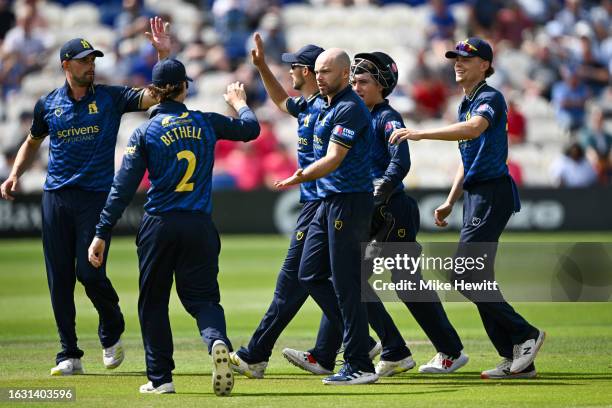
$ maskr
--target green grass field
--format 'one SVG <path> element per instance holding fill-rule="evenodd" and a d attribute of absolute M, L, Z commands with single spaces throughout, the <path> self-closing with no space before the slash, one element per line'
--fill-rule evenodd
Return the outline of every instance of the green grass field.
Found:
<path fill-rule="evenodd" d="M 290 365 L 280 355 L 283 347 L 306 348 L 313 343 L 320 316 L 319 310 L 310 299 L 280 338 L 263 380 L 253 380 L 237 377 L 232 398 L 216 398 L 210 385 L 211 363 L 198 334 L 195 322 L 183 309 L 177 297 L 173 293 L 170 310 L 175 347 L 174 381 L 178 394 L 163 396 L 138 394 L 138 386 L 144 383 L 144 357 L 136 311 L 138 270 L 133 239 L 118 238 L 113 241 L 109 262 L 109 275 L 119 294 L 126 323 L 124 339 L 128 356 L 122 366 L 112 372 L 103 368 L 97 334 L 97 314 L 79 284 L 75 295 L 77 306 L 77 327 L 86 375 L 58 378 L 48 376 L 59 346 L 50 304 L 40 240 L 22 240 L 0 241 L 0 388 L 45 387 L 76 387 L 76 401 L 71 406 L 103 407 L 196 406 L 284 407 L 405 406 L 485 406 L 489 407 L 508 406 L 612 406 L 612 303 L 535 303 L 514 305 L 528 320 L 547 331 L 548 338 L 537 360 L 538 378 L 534 380 L 502 381 L 484 381 L 479 379 L 480 371 L 494 366 L 499 360 L 483 329 L 475 307 L 466 303 L 449 303 L 445 308 L 463 340 L 470 362 L 458 373 L 446 376 L 419 375 L 416 371 L 380 381 L 374 385 L 335 387 L 321 385 L 320 377 L 310 375 Z M 265 311 L 272 296 L 276 274 L 284 256 L 287 243 L 286 237 L 252 236 L 224 236 L 223 241 L 220 282 L 229 335 L 235 347 L 245 344 Z M 417 364 L 427 362 L 435 351 L 403 305 L 398 303 L 387 303 L 388 308 L 411 348 Z M 554 241 L 612 241 L 612 234 L 585 234 L 506 234 L 505 240 Z M 457 239 L 453 234 L 421 234 L 420 241 Z M 41 403 L 15 403 L 16 406 L 45 405 Z"/>

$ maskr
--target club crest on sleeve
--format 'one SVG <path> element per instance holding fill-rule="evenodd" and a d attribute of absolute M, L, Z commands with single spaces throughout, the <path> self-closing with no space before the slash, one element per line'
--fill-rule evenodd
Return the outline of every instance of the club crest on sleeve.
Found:
<path fill-rule="evenodd" d="M 472 226 L 479 226 L 481 222 L 481 218 L 475 217 L 473 217 L 471 222 L 472 224 Z"/>
<path fill-rule="evenodd" d="M 343 225 L 343 221 L 341 220 L 335 220 L 334 224 L 334 228 L 339 231 L 342 229 Z"/>
<path fill-rule="evenodd" d="M 302 231 L 297 231 L 296 234 L 296 240 L 301 241 L 304 237 L 304 232 Z"/>
<path fill-rule="evenodd" d="M 397 234 L 399 238 L 405 238 L 406 234 L 406 230 L 403 228 L 401 228 L 397 230 Z"/>

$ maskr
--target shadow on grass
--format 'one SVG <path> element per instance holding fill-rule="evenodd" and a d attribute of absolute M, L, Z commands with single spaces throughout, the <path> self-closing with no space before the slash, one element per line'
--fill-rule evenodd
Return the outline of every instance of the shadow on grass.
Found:
<path fill-rule="evenodd" d="M 91 376 L 112 377 L 127 377 L 146 376 L 146 372 L 144 371 L 138 372 L 134 371 L 136 372 L 119 372 L 97 373 L 89 373 L 89 372 L 82 374 L 83 377 Z"/>
<path fill-rule="evenodd" d="M 494 379 L 484 380 L 480 379 L 480 371 L 465 372 L 446 375 L 424 374 L 412 373 L 381 379 L 385 382 L 379 384 L 390 386 L 417 384 L 422 385 L 446 385 L 462 387 L 469 386 L 484 386 L 502 384 L 533 385 L 583 385 L 576 383 L 568 383 L 556 380 L 575 381 L 612 381 L 612 373 L 583 373 L 561 372 L 549 372 L 539 373 L 535 379 Z M 300 381 L 321 379 L 325 376 L 317 376 L 304 372 L 284 373 L 267 375 L 263 380 L 250 380 L 254 381 L 277 380 L 288 381 Z M 92 373 L 83 374 L 83 376 L 126 377 L 147 376 L 145 371 L 126 371 L 124 372 Z M 173 377 L 209 377 L 212 372 L 201 372 L 199 373 L 174 373 Z M 249 381 L 246 377 L 235 374 L 237 378 Z"/>
<path fill-rule="evenodd" d="M 556 379 L 579 380 L 612 380 L 612 369 L 609 374 L 605 373 L 579 373 L 557 372 L 545 372 L 538 375 L 541 379 Z"/>
<path fill-rule="evenodd" d="M 372 392 L 352 392 L 345 388 L 348 392 L 330 392 L 318 391 L 310 393 L 302 392 L 289 392 L 285 393 L 279 392 L 244 393 L 238 392 L 232 392 L 232 398 L 241 397 L 308 397 L 310 396 L 318 398 L 328 396 L 343 396 L 347 397 L 354 396 L 370 396 L 374 395 L 387 396 L 397 395 L 395 396 L 415 395 L 434 394 L 455 392 L 458 390 L 452 389 L 436 390 L 428 391 L 382 392 L 373 394 Z M 186 393 L 178 393 L 181 395 L 210 395 L 210 393 L 205 393 L 190 392 Z M 371 384 L 366 386 L 369 387 L 375 386 L 377 384 Z M 329 387 L 324 388 L 329 390 Z"/>
<path fill-rule="evenodd" d="M 380 385 L 389 386 L 408 386 L 412 385 L 425 386 L 451 386 L 460 388 L 477 387 L 483 387 L 504 385 L 515 386 L 541 386 L 545 385 L 558 386 L 572 386 L 585 385 L 578 383 L 570 383 L 555 381 L 548 381 L 539 379 L 534 379 L 494 380 L 480 380 L 480 379 L 472 381 L 453 381 L 449 379 L 446 381 L 431 381 L 433 382 L 415 381 L 396 382 L 388 383 L 380 383 Z"/>

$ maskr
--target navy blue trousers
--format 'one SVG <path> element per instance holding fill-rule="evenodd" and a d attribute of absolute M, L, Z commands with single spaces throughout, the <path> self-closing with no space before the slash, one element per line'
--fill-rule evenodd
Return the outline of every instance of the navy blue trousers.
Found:
<path fill-rule="evenodd" d="M 298 282 L 298 272 L 305 241 L 308 234 L 308 228 L 319 206 L 320 201 L 309 201 L 304 203 L 299 215 L 286 256 L 277 278 L 273 299 L 259 325 L 253 334 L 247 347 L 239 349 L 238 354 L 246 363 L 255 363 L 269 360 L 275 343 L 282 332 L 301 308 L 308 296 L 308 291 Z"/>
<path fill-rule="evenodd" d="M 510 177 L 506 176 L 501 178 L 479 183 L 464 190 L 464 204 L 463 225 L 460 235 L 460 243 L 497 243 L 510 217 L 515 210 L 515 199 L 513 182 Z M 513 345 L 523 342 L 537 330 L 531 325 L 507 303 L 499 291 L 496 302 L 475 302 L 482 320 L 485 330 L 500 356 L 511 359 L 513 358 Z M 492 268 L 495 252 L 487 261 L 491 265 L 490 278 L 495 277 Z"/>
<path fill-rule="evenodd" d="M 450 322 L 442 306 L 436 293 L 433 291 L 427 294 L 428 302 L 404 300 L 404 303 L 430 340 L 437 351 L 452 355 L 459 355 L 463 347 L 462 343 L 455 329 Z M 382 302 L 367 302 L 369 324 L 381 340 L 383 348 L 381 359 L 389 361 L 397 361 L 411 355 L 400 332 Z M 392 196 L 387 205 L 387 211 L 392 214 L 395 222 L 385 238 L 386 242 L 415 242 L 420 226 L 420 215 L 416 201 L 403 192 L 398 192 Z M 329 321 L 324 316 L 321 322 L 315 349 L 323 349 L 325 344 L 330 351 L 335 347 L 338 340 L 334 335 L 334 331 Z M 370 291 L 368 298 L 373 299 L 377 297 L 374 291 L 367 285 L 362 289 Z M 331 352 L 327 351 L 322 355 L 327 356 Z"/>
<path fill-rule="evenodd" d="M 367 241 L 373 204 L 372 193 L 341 193 L 323 199 L 310 225 L 303 251 L 299 272 L 299 280 L 335 327 L 344 329 L 342 340 L 335 348 L 328 347 L 329 356 L 314 355 L 317 360 L 329 366 L 329 362 L 334 360 L 339 345 L 343 342 L 345 346 L 344 359 L 354 369 L 373 372 L 374 368 L 368 356 L 370 344 L 368 330 L 368 314 L 366 304 L 361 301 L 361 279 L 360 275 L 361 243 Z M 329 264 L 329 268 L 324 267 Z"/>
<path fill-rule="evenodd" d="M 119 298 L 106 274 L 106 262 L 99 268 L 94 268 L 88 261 L 87 250 L 95 234 L 95 228 L 107 196 L 107 192 L 89 192 L 73 188 L 54 191 L 44 191 L 42 199 L 42 229 L 43 245 L 47 276 L 53 310 L 60 339 L 61 350 L 56 357 L 56 363 L 71 358 L 81 358 L 84 353 L 78 348 L 75 324 L 76 312 L 74 298 L 74 290 L 77 278 L 83 285 L 86 293 L 99 314 L 98 336 L 103 347 L 109 347 L 117 342 L 124 330 L 124 321 L 119 305 Z M 106 245 L 104 260 L 107 259 L 110 241 Z"/>
<path fill-rule="evenodd" d="M 299 215 L 284 262 L 278 275 L 273 298 L 263 318 L 253 334 L 247 347 L 243 347 L 237 352 L 241 359 L 249 363 L 256 363 L 269 360 L 274 346 L 280 335 L 301 308 L 308 296 L 308 292 L 300 283 L 298 279 L 298 273 L 303 251 L 305 240 L 308 234 L 309 226 L 317 211 L 320 201 L 310 201 L 304 203 Z M 335 360 L 335 356 L 338 348 L 334 341 L 332 346 L 334 353 L 325 353 L 329 347 L 323 338 L 311 352 L 314 356 L 332 354 L 333 356 L 319 362 L 325 367 L 333 371 Z M 334 327 L 329 329 L 334 331 L 334 338 L 338 337 L 342 341 L 343 329 Z M 370 348 L 376 340 L 370 339 Z M 329 269 L 329 261 L 323 268 Z M 323 316 L 322 322 L 329 322 Z"/>
<path fill-rule="evenodd" d="M 217 280 L 218 270 L 218 255 L 220 251 L 220 240 L 216 229 L 209 215 L 190 212 L 171 212 L 158 215 L 144 214 L 136 240 L 140 268 L 138 310 L 144 346 L 148 379 L 156 386 L 172 381 L 172 370 L 174 369 L 172 336 L 168 313 L 169 299 L 174 277 L 179 299 L 189 314 L 195 318 L 202 339 L 207 344 L 209 354 L 215 340 L 223 340 L 231 350 L 231 343 L 227 337 L 224 311 L 220 303 L 220 293 Z"/>

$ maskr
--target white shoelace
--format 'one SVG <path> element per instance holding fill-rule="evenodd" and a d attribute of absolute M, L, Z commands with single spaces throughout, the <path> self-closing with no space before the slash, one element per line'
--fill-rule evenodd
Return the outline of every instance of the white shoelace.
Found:
<path fill-rule="evenodd" d="M 444 360 L 448 358 L 448 356 L 443 353 L 439 352 L 429 361 L 431 362 L 427 363 L 431 365 L 438 363 L 437 365 L 443 366 L 442 365 L 443 360 Z"/>
<path fill-rule="evenodd" d="M 507 370 L 509 370 L 512 364 L 512 360 L 508 359 L 509 358 L 504 358 L 497 366 L 496 368 L 502 370 L 502 371 Z"/>
<path fill-rule="evenodd" d="M 520 358 L 521 350 L 521 345 L 514 345 L 513 348 L 513 359 L 517 359 Z"/>

